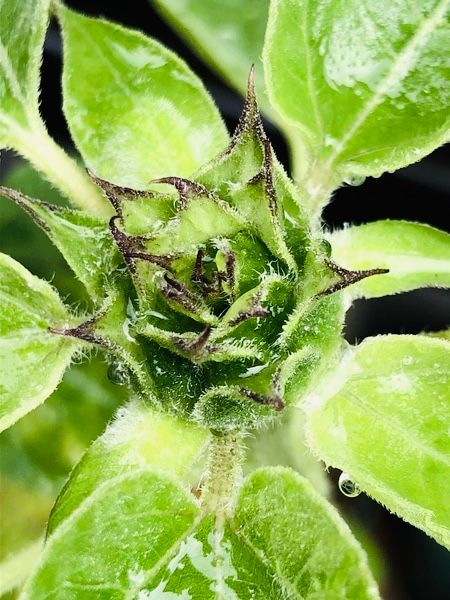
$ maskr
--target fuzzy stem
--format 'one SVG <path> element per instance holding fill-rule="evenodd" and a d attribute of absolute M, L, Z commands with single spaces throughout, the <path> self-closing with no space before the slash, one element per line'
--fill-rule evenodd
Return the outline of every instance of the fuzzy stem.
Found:
<path fill-rule="evenodd" d="M 99 216 L 108 217 L 111 213 L 111 209 L 96 186 L 77 164 L 75 160 L 69 157 L 65 152 L 49 135 L 40 118 L 33 118 L 30 122 L 30 127 L 26 129 L 18 128 L 14 131 L 14 148 L 78 207 Z"/>
<path fill-rule="evenodd" d="M 232 510 L 236 492 L 242 480 L 242 462 L 244 453 L 241 434 L 235 433 L 223 436 L 213 436 L 209 449 L 209 453 L 201 498 L 202 509 L 206 512 L 224 516 Z"/>

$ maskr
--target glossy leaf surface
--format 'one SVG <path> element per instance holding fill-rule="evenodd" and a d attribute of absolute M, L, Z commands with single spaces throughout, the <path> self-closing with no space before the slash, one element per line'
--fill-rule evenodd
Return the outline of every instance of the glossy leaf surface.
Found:
<path fill-rule="evenodd" d="M 330 234 L 328 238 L 332 246 L 332 257 L 337 264 L 351 270 L 379 268 L 388 268 L 390 273 L 369 277 L 348 289 L 353 296 L 376 297 L 403 292 L 422 287 L 450 287 L 450 235 L 427 225 L 402 221 L 379 221 L 347 228 Z"/>
<path fill-rule="evenodd" d="M 379 176 L 385 171 L 392 171 L 420 159 L 446 140 L 449 129 L 448 103 L 449 99 L 448 79 L 445 73 L 449 49 L 448 0 L 425 0 L 411 4 L 403 0 L 375 2 L 352 0 L 337 3 L 333 0 L 272 0 L 264 54 L 268 92 L 274 106 L 298 131 L 309 149 L 310 170 L 308 176 L 310 194 L 318 193 L 318 188 L 331 190 L 338 182 L 353 176 Z"/>
<path fill-rule="evenodd" d="M 55 390 L 78 344 L 49 333 L 49 327 L 63 326 L 70 322 L 71 318 L 54 290 L 48 283 L 33 276 L 21 265 L 3 253 L 0 257 L 0 295 L 1 299 L 0 318 L 0 362 L 1 366 L 0 385 L 0 430 L 7 428 L 25 414 L 43 402 Z"/>
<path fill-rule="evenodd" d="M 351 476 L 363 490 L 386 507 L 448 547 L 450 543 L 450 524 L 448 508 L 448 490 L 450 483 L 450 443 L 448 435 L 448 425 L 450 421 L 450 379 L 449 375 L 450 345 L 448 341 L 424 336 L 404 336 L 392 335 L 367 339 L 347 355 L 340 368 L 305 405 L 309 421 L 307 428 L 308 441 L 314 452 L 328 464 L 340 468 Z"/>
<path fill-rule="evenodd" d="M 178 57 L 155 41 L 139 33 L 100 19 L 88 18 L 64 8 L 59 8 L 58 13 L 62 26 L 64 42 L 64 72 L 63 77 L 64 109 L 73 136 L 87 166 L 98 175 L 122 185 L 145 187 L 152 178 L 170 175 L 187 176 L 224 147 L 227 141 L 227 134 L 218 111 L 200 81 Z"/>

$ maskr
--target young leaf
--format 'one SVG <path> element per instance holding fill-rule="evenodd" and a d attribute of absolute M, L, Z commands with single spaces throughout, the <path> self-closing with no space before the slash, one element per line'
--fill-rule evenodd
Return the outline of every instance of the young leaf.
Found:
<path fill-rule="evenodd" d="M 62 254 L 73 271 L 86 288 L 89 294 L 95 299 L 102 299 L 108 278 L 120 262 L 119 253 L 108 229 L 102 220 L 86 213 L 52 205 L 26 196 L 14 190 L 0 186 L 0 193 L 22 207 L 47 234 Z"/>
<path fill-rule="evenodd" d="M 4 430 L 20 418 L 43 402 L 57 386 L 78 344 L 71 340 L 61 338 L 49 332 L 49 327 L 65 326 L 71 322 L 71 318 L 55 291 L 47 282 L 40 280 L 32 275 L 18 263 L 6 255 L 0 254 L 0 296 L 1 300 L 0 317 L 0 363 L 2 367 L 0 378 L 0 431 Z"/>
<path fill-rule="evenodd" d="M 206 60 L 228 81 L 241 93 L 245 94 L 245 86 L 250 66 L 255 64 L 257 89 L 261 90 L 258 96 L 263 112 L 270 112 L 271 109 L 266 97 L 263 86 L 264 79 L 262 70 L 261 55 L 268 14 L 269 0 L 246 0 L 245 5 L 239 0 L 187 0 L 152 0 L 168 19 L 199 53 L 200 57 Z"/>
<path fill-rule="evenodd" d="M 38 102 L 39 72 L 42 50 L 48 19 L 49 0 L 24 0 L 20 2 L 16 0 L 3 0 L 0 4 L 0 103 L 1 107 L 0 120 L 0 145 L 13 145 L 11 141 L 15 137 L 17 129 L 30 127 L 30 121 L 36 120 L 38 113 Z"/>
<path fill-rule="evenodd" d="M 418 160 L 447 140 L 449 127 L 449 88 L 445 73 L 449 44 L 449 32 L 446 17 L 450 0 L 434 0 L 416 3 L 412 6 L 407 2 L 345 0 L 344 4 L 329 0 L 272 0 L 264 52 L 267 88 L 273 105 L 288 122 L 293 126 L 309 149 L 310 170 L 305 176 L 305 184 L 310 195 L 315 196 L 318 202 L 327 200 L 329 192 L 341 181 L 356 176 L 379 176 L 385 171 L 392 171 Z"/>
<path fill-rule="evenodd" d="M 338 467 L 350 475 L 364 491 L 404 519 L 423 530 L 445 546 L 450 547 L 450 522 L 448 508 L 448 491 L 450 484 L 450 443 L 448 435 L 448 425 L 450 421 L 450 379 L 448 367 L 450 356 L 450 343 L 445 340 L 423 336 L 392 335 L 368 339 L 354 349 L 342 363 L 340 368 L 305 404 L 308 418 L 307 429 L 308 442 L 313 451 L 328 464 Z"/>
<path fill-rule="evenodd" d="M 123 599 L 127 594 L 129 598 L 152 597 L 138 592 L 153 570 L 157 570 L 161 559 L 172 556 L 173 550 L 190 531 L 194 524 L 198 511 L 195 499 L 169 476 L 160 473 L 154 467 L 142 465 L 110 479 L 105 479 L 54 532 L 48 539 L 37 570 L 27 583 L 20 598 L 37 600 L 44 599 L 51 593 L 62 598 L 107 598 L 111 600 Z"/>
<path fill-rule="evenodd" d="M 173 461 L 179 464 L 179 454 L 170 443 L 180 439 L 192 458 L 197 454 L 199 447 L 186 426 L 177 433 L 178 425 L 163 417 L 149 432 L 156 434 L 155 443 L 147 435 L 147 429 L 138 425 L 138 448 L 134 449 L 131 420 L 125 424 L 122 434 L 120 421 L 96 443 L 75 472 L 60 501 L 64 513 L 56 511 L 51 522 L 51 529 L 40 564 L 27 585 L 22 598 L 44 599 L 50 591 L 66 597 L 91 597 L 96 593 L 119 599 L 125 594 L 131 598 L 179 597 L 184 598 L 253 598 L 263 600 L 277 600 L 282 597 L 319 597 L 378 598 L 376 587 L 369 573 L 364 555 L 345 524 L 330 505 L 304 480 L 287 469 L 266 469 L 255 472 L 245 483 L 238 497 L 235 514 L 210 511 L 203 507 L 177 483 L 170 471 Z M 94 536 L 98 543 L 86 545 L 86 539 Z"/>
<path fill-rule="evenodd" d="M 64 42 L 64 67 L 63 78 L 64 110 L 74 139 L 87 165 L 97 174 L 118 184 L 137 187 L 147 186 L 150 179 L 170 175 L 187 176 L 224 147 L 227 142 L 226 130 L 215 106 L 199 80 L 178 57 L 155 41 L 139 33 L 100 19 L 88 18 L 60 6 L 57 13 L 62 26 Z"/>
<path fill-rule="evenodd" d="M 248 547 L 277 582 L 287 597 L 304 598 L 379 598 L 377 588 L 369 572 L 364 554 L 345 523 L 334 508 L 315 490 L 309 482 L 289 469 L 275 467 L 256 470 L 244 484 L 237 502 L 232 527 L 238 538 Z M 284 597 L 273 592 L 268 598 Z"/>
<path fill-rule="evenodd" d="M 332 256 L 334 261 L 341 266 L 353 270 L 380 268 L 389 268 L 389 273 L 367 278 L 349 288 L 349 293 L 356 296 L 377 297 L 429 286 L 440 287 L 450 287 L 450 235 L 427 225 L 402 221 L 379 221 L 349 228 L 331 233 L 328 238 L 332 246 Z"/>
<path fill-rule="evenodd" d="M 210 435 L 207 431 L 187 422 L 157 412 L 140 402 L 132 402 L 117 412 L 116 418 L 101 437 L 95 441 L 71 475 L 70 482 L 63 490 L 52 512 L 48 528 L 48 534 L 57 529 L 58 525 L 71 515 L 84 500 L 106 481 L 145 466 L 151 466 L 167 476 L 188 481 L 192 467 L 198 461 Z"/>

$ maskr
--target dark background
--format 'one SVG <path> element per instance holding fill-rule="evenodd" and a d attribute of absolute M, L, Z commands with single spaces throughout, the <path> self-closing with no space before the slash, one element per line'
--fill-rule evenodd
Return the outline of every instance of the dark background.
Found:
<path fill-rule="evenodd" d="M 450 181 L 448 165 L 448 149 L 441 148 L 417 164 L 377 179 L 369 178 L 361 187 L 344 187 L 336 192 L 333 202 L 325 209 L 325 220 L 331 228 L 347 223 L 358 223 L 388 218 L 405 219 L 427 223 L 449 231 L 450 222 L 445 215 L 450 193 Z M 393 516 L 363 495 L 355 499 L 348 499 L 336 492 L 335 499 L 340 508 L 349 518 L 358 520 L 366 526 L 381 550 L 384 562 L 385 576 L 381 583 L 383 597 L 387 600 L 444 599 L 450 597 L 450 554 L 423 533 Z M 387 298 L 356 302 L 348 315 L 347 336 L 350 341 L 360 340 L 369 335 L 380 333 L 415 333 L 442 329 L 450 325 L 450 304 L 448 291 L 435 290 L 422 290 Z M 236 125 L 242 106 L 242 99 L 201 62 L 157 14 L 146 0 L 116 3 L 106 0 L 67 0 L 65 4 L 91 15 L 102 16 L 148 33 L 181 55 L 201 78 L 215 99 L 230 130 Z M 61 74 L 61 44 L 56 24 L 52 22 L 46 42 L 43 65 L 42 98 L 42 114 L 53 137 L 62 145 L 70 148 L 71 142 L 61 110 L 60 78 Z M 283 139 L 274 127 L 267 123 L 266 128 L 279 159 L 289 168 L 287 152 Z M 330 474 L 336 490 L 337 471 Z"/>

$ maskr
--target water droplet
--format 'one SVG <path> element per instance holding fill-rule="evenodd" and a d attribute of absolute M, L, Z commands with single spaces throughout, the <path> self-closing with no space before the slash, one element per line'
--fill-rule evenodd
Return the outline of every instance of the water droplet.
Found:
<path fill-rule="evenodd" d="M 130 373 L 128 368 L 122 363 L 115 362 L 109 366 L 107 373 L 108 378 L 110 382 L 116 385 L 128 385 L 130 382 Z"/>
<path fill-rule="evenodd" d="M 343 495 L 351 498 L 356 497 L 360 495 L 361 491 L 358 484 L 352 480 L 348 473 L 342 472 L 339 477 L 338 484 L 339 489 Z"/>
<path fill-rule="evenodd" d="M 321 248 L 322 250 L 328 258 L 330 258 L 332 253 L 332 247 L 329 241 L 325 239 L 322 239 L 320 243 Z"/>
<path fill-rule="evenodd" d="M 364 176 L 360 176 L 354 175 L 356 176 L 350 176 L 346 181 L 347 184 L 351 186 L 359 186 L 363 184 L 366 178 Z"/>

